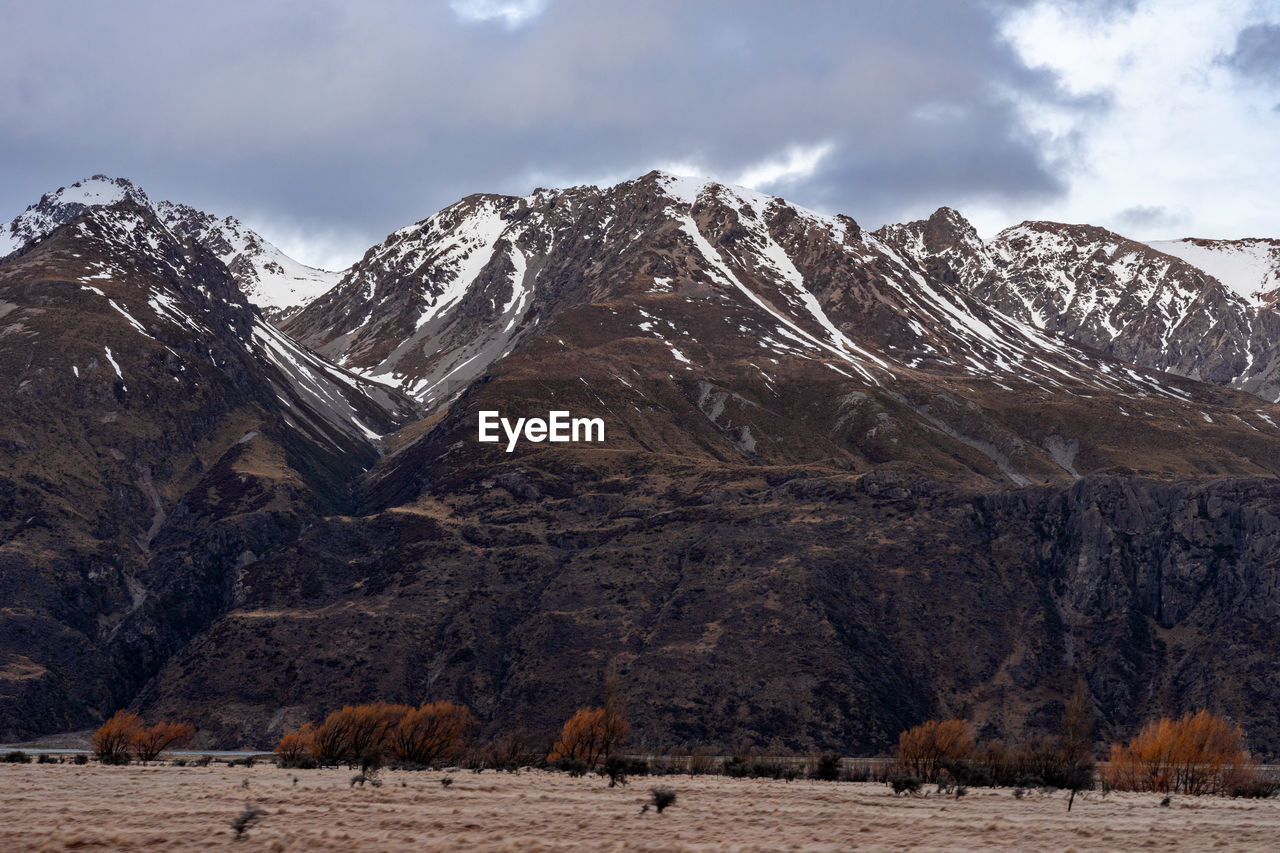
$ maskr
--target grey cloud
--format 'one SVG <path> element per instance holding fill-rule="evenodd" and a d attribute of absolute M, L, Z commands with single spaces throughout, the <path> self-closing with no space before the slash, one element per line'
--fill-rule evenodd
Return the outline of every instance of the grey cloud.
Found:
<path fill-rule="evenodd" d="M 1267 23 L 1252 25 L 1243 29 L 1238 35 L 1234 50 L 1218 60 L 1223 64 L 1244 76 L 1265 82 L 1280 83 L 1280 25 Z"/>
<path fill-rule="evenodd" d="M 1115 220 L 1124 228 L 1130 228 L 1150 233 L 1152 229 L 1171 228 L 1184 224 L 1187 220 L 1186 214 L 1162 205 L 1138 205 L 1121 211 L 1114 216 Z"/>
<path fill-rule="evenodd" d="M 653 2 L 616 4 L 577 0 L 550 0 L 519 28 L 464 23 L 446 3 L 297 0 L 181 5 L 145 0 L 93 5 L 64 1 L 11 6 L 0 47 L 0 208 L 14 214 L 42 192 L 97 171 L 139 180 L 151 195 L 185 201 L 221 213 L 247 213 L 301 227 L 365 234 L 370 242 L 473 191 L 528 192 L 530 175 L 563 175 L 567 179 L 635 175 L 663 162 L 696 161 L 714 176 L 731 176 L 794 145 L 833 144 L 814 175 L 772 188 L 801 204 L 848 213 L 870 225 L 972 200 L 1038 200 L 1062 193 L 1064 164 L 1051 159 L 1022 126 L 1011 98 L 1061 99 L 1050 77 L 1027 69 L 999 35 L 999 16 L 1019 3 L 914 0 L 896 3 Z"/>

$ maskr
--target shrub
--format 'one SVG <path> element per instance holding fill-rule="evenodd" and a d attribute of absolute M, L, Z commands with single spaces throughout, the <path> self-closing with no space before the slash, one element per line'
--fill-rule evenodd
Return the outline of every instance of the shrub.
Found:
<path fill-rule="evenodd" d="M 941 720 L 931 720 L 913 727 L 901 733 L 897 753 L 898 762 L 905 772 L 924 781 L 935 781 L 940 770 L 963 761 L 974 747 L 967 722 L 957 719 Z"/>
<path fill-rule="evenodd" d="M 385 749 L 389 733 L 410 710 L 409 706 L 377 702 L 355 706 L 346 706 L 329 714 L 321 725 L 314 732 L 312 754 L 322 764 L 344 763 L 356 767 L 372 750 L 380 753 Z"/>
<path fill-rule="evenodd" d="M 1191 794 L 1225 793 L 1230 784 L 1259 777 L 1258 764 L 1245 752 L 1243 731 L 1225 719 L 1202 710 L 1197 713 L 1189 713 L 1176 720 L 1166 717 L 1149 723 L 1126 745 L 1114 744 L 1111 749 L 1110 766 L 1104 771 L 1108 783 L 1116 789 Z"/>
<path fill-rule="evenodd" d="M 7 752 L 2 760 L 6 763 L 30 763 L 32 760 L 31 756 L 24 752 L 19 750 Z"/>
<path fill-rule="evenodd" d="M 1253 772 L 1244 771 L 1228 774 L 1223 783 L 1223 793 L 1234 798 L 1269 798 L 1280 792 L 1280 781 L 1260 769 Z"/>
<path fill-rule="evenodd" d="M 547 758 L 548 764 L 560 764 L 564 762 L 580 762 L 592 770 L 617 747 L 623 743 L 629 730 L 629 724 L 618 709 L 613 707 L 597 708 L 588 707 L 580 709 L 565 723 L 560 736 Z"/>
<path fill-rule="evenodd" d="M 130 759 L 133 740 L 143 727 L 142 720 L 137 714 L 121 709 L 93 733 L 91 742 L 94 754 L 103 764 L 127 764 Z"/>
<path fill-rule="evenodd" d="M 609 787 L 627 784 L 627 772 L 629 768 L 629 761 L 621 756 L 614 755 L 606 758 L 600 772 L 609 778 Z"/>
<path fill-rule="evenodd" d="M 693 748 L 688 758 L 688 772 L 690 776 L 708 774 L 714 772 L 718 759 L 718 752 L 715 748 L 708 746 L 698 746 Z"/>
<path fill-rule="evenodd" d="M 84 765 L 88 763 L 88 756 L 82 753 L 77 753 L 72 760 L 74 765 Z"/>
<path fill-rule="evenodd" d="M 923 783 L 919 778 L 903 773 L 891 773 L 887 780 L 895 795 L 900 795 L 904 793 L 914 794 L 919 792 Z"/>
<path fill-rule="evenodd" d="M 247 804 L 239 816 L 231 821 L 231 825 L 235 832 L 234 838 L 238 841 L 242 839 L 247 831 L 251 826 L 262 818 L 264 812 L 259 806 Z"/>
<path fill-rule="evenodd" d="M 273 751 L 277 756 L 279 766 L 283 768 L 297 768 L 307 761 L 314 767 L 316 762 L 310 754 L 314 744 L 315 728 L 311 722 L 306 722 L 297 730 L 283 735 Z"/>
<path fill-rule="evenodd" d="M 490 743 L 484 754 L 484 759 L 488 765 L 496 769 L 514 772 L 523 766 L 539 763 L 547 753 L 546 748 L 539 752 L 523 730 L 518 729 L 507 733 Z"/>
<path fill-rule="evenodd" d="M 442 760 L 457 759 L 462 753 L 467 732 L 476 725 L 476 719 L 465 706 L 446 701 L 422 704 L 419 708 L 405 711 L 394 728 L 388 729 L 388 741 L 391 753 L 400 761 L 419 766 L 431 766 Z"/>
<path fill-rule="evenodd" d="M 677 796 L 673 790 L 666 788 L 654 788 L 651 792 L 652 803 L 654 807 L 659 814 L 676 802 Z"/>
<path fill-rule="evenodd" d="M 825 781 L 838 781 L 841 777 L 841 757 L 834 753 L 826 753 L 819 757 L 810 775 L 815 779 Z"/>
<path fill-rule="evenodd" d="M 130 744 L 138 760 L 145 762 L 153 760 L 168 748 L 188 744 L 194 735 L 195 729 L 191 724 L 161 721 L 150 727 L 138 729 L 131 738 Z"/>

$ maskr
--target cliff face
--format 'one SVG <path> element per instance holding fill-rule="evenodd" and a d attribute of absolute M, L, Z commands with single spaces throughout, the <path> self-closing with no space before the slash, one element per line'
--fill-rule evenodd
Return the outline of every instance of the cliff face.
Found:
<path fill-rule="evenodd" d="M 749 478 L 724 470 L 631 474 L 612 466 L 573 465 L 562 471 L 494 470 L 477 482 L 373 520 L 317 524 L 290 546 L 243 569 L 227 614 L 173 659 L 141 697 L 152 711 L 190 716 L 225 743 L 260 740 L 346 701 L 451 696 L 468 703 L 495 729 L 550 730 L 579 703 L 595 700 L 603 670 L 618 667 L 639 744 L 755 741 L 765 747 L 873 752 L 888 748 L 902 728 L 933 714 L 961 715 L 977 722 L 986 734 L 1009 737 L 1052 728 L 1077 677 L 1086 676 L 1103 712 L 1103 736 L 1123 736 L 1156 710 L 1211 706 L 1241 722 L 1266 753 L 1278 750 L 1272 656 L 1280 614 L 1276 585 L 1280 487 L 1262 480 L 1193 486 L 1121 476 L 1093 475 L 1075 484 L 977 495 L 885 468 L 857 476 L 809 469 L 761 471 Z"/>

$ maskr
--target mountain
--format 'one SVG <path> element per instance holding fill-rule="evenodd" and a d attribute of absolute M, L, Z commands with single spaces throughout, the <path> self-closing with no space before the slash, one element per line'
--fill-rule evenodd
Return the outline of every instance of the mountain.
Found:
<path fill-rule="evenodd" d="M 1244 723 L 1263 752 L 1280 749 L 1278 689 L 1267 676 L 1280 635 L 1278 406 L 1237 388 L 1139 364 L 1067 334 L 1092 327 L 1059 291 L 1110 293 L 1090 276 L 1097 263 L 1030 237 L 987 246 L 955 211 L 874 232 L 749 190 L 655 172 L 619 185 L 469 197 L 375 245 L 333 288 L 282 323 L 282 340 L 301 342 L 328 371 L 350 370 L 386 420 L 358 419 L 382 438 L 332 456 L 292 408 L 254 397 L 236 406 L 276 425 L 257 432 L 289 450 L 275 464 L 236 462 L 192 486 L 164 480 L 177 501 L 137 564 L 144 588 L 113 622 L 62 603 L 95 600 L 85 571 L 60 574 L 57 594 L 26 580 L 56 548 L 16 539 L 0 576 L 31 629 L 15 630 L 0 684 L 25 710 L 0 725 L 8 733 L 86 724 L 126 701 L 145 712 L 192 719 L 207 744 L 270 744 L 282 731 L 349 701 L 453 699 L 474 708 L 488 735 L 521 727 L 539 738 L 599 695 L 605 670 L 618 672 L 637 747 L 753 741 L 762 748 L 872 753 L 889 748 L 902 728 L 933 715 L 967 715 L 988 736 L 1014 737 L 1051 729 L 1078 677 L 1089 681 L 1107 738 L 1127 733 L 1150 714 L 1207 705 Z M 86 255 L 74 221 L 0 264 L 1 298 L 27 312 L 41 308 L 42 251 Z M 601 420 L 604 440 L 479 442 L 480 413 L 546 419 L 553 410 Z M 78 458 L 64 470 L 32 472 L 50 497 L 79 487 L 100 502 L 117 493 L 146 509 L 145 489 L 73 479 L 95 463 Z M 124 464 L 190 456 L 209 440 L 182 438 L 162 447 L 129 446 Z M 1217 284 L 1169 272 L 1176 259 L 1147 248 L 1173 304 L 1185 288 Z M 1022 283 L 1024 317 L 981 290 L 994 281 Z M 182 420 L 244 436 L 230 409 Z M 34 639 L 74 623 L 56 656 Z M 238 356 L 246 389 L 271 365 Z M 236 301 L 225 264 L 203 253 L 220 278 L 224 303 Z M 13 517 L 26 514 L 32 499 L 15 487 Z M 1200 372 L 1225 359 L 1201 347 Z M 89 530 L 85 548 L 106 550 L 102 533 Z M 15 383 L 33 378 L 15 354 Z M 33 399 L 58 399 L 57 391 L 31 387 Z M 117 683 L 79 673 L 115 672 Z"/>
<path fill-rule="evenodd" d="M 1270 401 L 1280 400 L 1280 315 L 1257 299 L 1246 299 L 1206 270 L 1225 268 L 1208 262 L 1204 269 L 1171 254 L 1094 226 L 1032 221 L 1004 230 L 987 245 L 952 211 L 943 210 L 929 220 L 884 228 L 881 236 L 1003 314 L 1137 365 L 1248 391 Z M 1204 263 L 1205 256 L 1183 251 Z"/>
<path fill-rule="evenodd" d="M 378 435 L 392 431 L 412 411 L 404 399 L 306 353 L 261 319 L 217 256 L 172 234 L 137 190 L 113 181 L 116 192 L 87 188 L 43 220 L 24 216 L 23 246 L 0 262 L 0 363 L 7 387 L 0 397 L 0 569 L 6 605 L 0 617 L 0 653 L 6 661 L 0 683 L 0 731 L 80 726 L 103 706 L 127 701 L 166 658 L 218 613 L 237 567 L 308 515 L 349 506 L 349 482 L 380 455 Z"/>
<path fill-rule="evenodd" d="M 1185 238 L 1180 240 L 1154 241 L 1147 244 L 1159 251 L 1179 258 L 1198 267 L 1216 278 L 1234 293 L 1256 305 L 1275 306 L 1280 295 L 1280 240 L 1270 239 L 1214 240 L 1199 238 Z"/>
<path fill-rule="evenodd" d="M 250 303 L 259 308 L 268 320 L 276 321 L 299 309 L 330 288 L 341 278 L 342 273 L 317 269 L 297 262 L 234 217 L 218 218 L 185 205 L 164 201 L 153 204 L 144 191 L 125 179 L 96 176 L 47 194 L 11 222 L 6 230 L 0 233 L 0 257 L 47 235 L 60 225 L 78 216 L 91 206 L 109 205 L 126 199 L 152 210 L 166 227 L 181 240 L 193 242 L 211 252 L 227 266 Z"/>

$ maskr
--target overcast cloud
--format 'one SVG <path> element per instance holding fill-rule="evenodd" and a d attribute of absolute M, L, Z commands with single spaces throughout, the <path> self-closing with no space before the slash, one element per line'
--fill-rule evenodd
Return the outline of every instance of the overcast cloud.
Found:
<path fill-rule="evenodd" d="M 131 177 L 153 195 L 240 217 L 302 260 L 342 267 L 385 234 L 475 191 L 527 193 L 536 186 L 616 182 L 658 167 L 751 184 L 814 208 L 850 214 L 867 226 L 923 216 L 945 203 L 970 216 L 985 234 L 1030 217 L 1096 222 L 1142 237 L 1280 235 L 1276 152 L 1280 147 L 1280 2 L 1003 2 L 944 0 L 813 3 L 556 0 L 410 0 L 354 3 L 329 0 L 187 4 L 125 0 L 108 4 L 2 1 L 5 25 L 0 35 L 0 219 L 14 215 L 44 192 L 96 172 Z"/>

